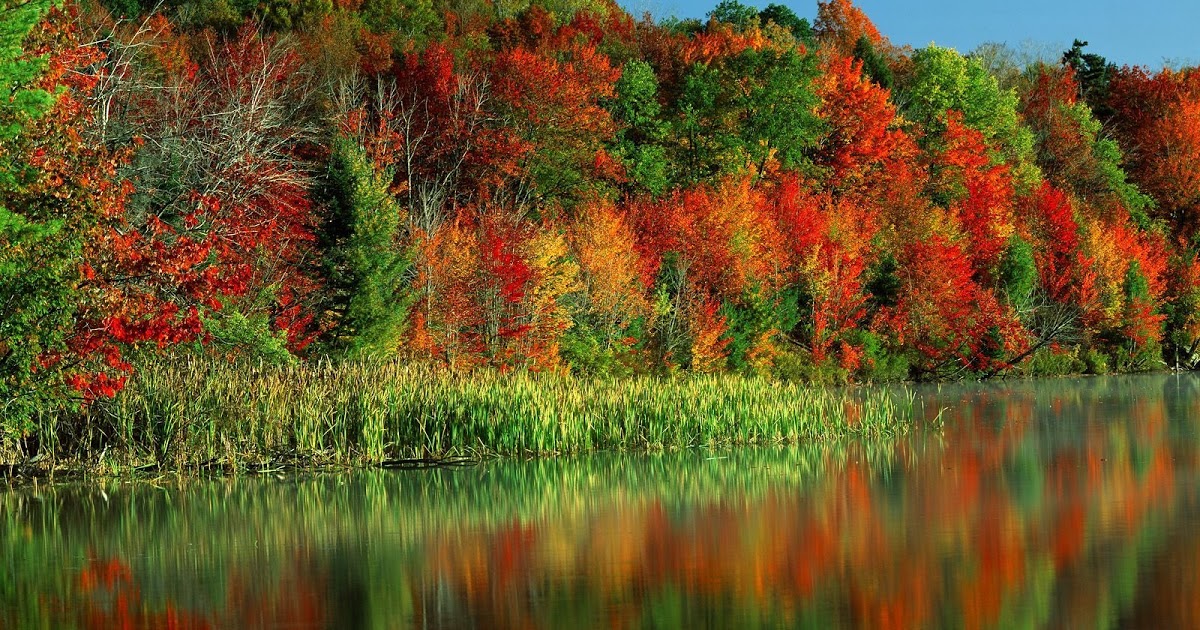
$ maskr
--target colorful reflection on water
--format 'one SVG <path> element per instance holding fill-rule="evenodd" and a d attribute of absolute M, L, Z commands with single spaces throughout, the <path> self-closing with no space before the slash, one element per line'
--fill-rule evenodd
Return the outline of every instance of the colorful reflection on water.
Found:
<path fill-rule="evenodd" d="M 921 390 L 928 416 L 944 409 L 945 428 L 886 445 L 822 445 L 784 449 L 750 449 L 500 463 L 436 471 L 377 471 L 320 476 L 24 489 L 0 497 L 0 628 L 427 628 L 964 627 L 1200 627 L 1200 377 L 1164 375 L 951 386 Z"/>

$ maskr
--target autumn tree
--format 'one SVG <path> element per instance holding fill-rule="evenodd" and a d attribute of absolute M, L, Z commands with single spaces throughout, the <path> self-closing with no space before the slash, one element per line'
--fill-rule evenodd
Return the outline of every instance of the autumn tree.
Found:
<path fill-rule="evenodd" d="M 580 281 L 576 295 L 575 322 L 564 341 L 564 355 L 573 368 L 584 372 L 607 373 L 627 371 L 634 367 L 635 346 L 643 342 L 650 312 L 635 244 L 635 235 L 623 215 L 610 203 L 596 202 L 584 208 L 570 235 L 572 251 L 579 262 Z"/>
<path fill-rule="evenodd" d="M 990 164 L 987 154 L 987 146 L 981 133 L 963 125 L 958 112 L 950 112 L 943 138 L 943 146 L 932 159 L 936 172 L 930 183 L 935 200 L 949 208 L 966 238 L 967 246 L 966 251 L 971 261 L 974 277 L 985 286 L 992 286 L 995 271 L 1008 240 L 1014 229 L 1013 219 L 1014 187 L 1011 171 L 1006 164 Z"/>
<path fill-rule="evenodd" d="M 1124 155 L 1117 142 L 1102 132 L 1101 125 L 1085 102 L 1078 99 L 1079 85 L 1072 68 L 1037 65 L 1030 69 L 1031 79 L 1021 96 L 1021 114 L 1034 135 L 1037 164 L 1050 182 L 1061 190 L 1068 190 L 1099 213 L 1111 218 L 1127 213 L 1144 229 L 1149 229 L 1153 201 L 1128 180 L 1122 165 Z"/>
<path fill-rule="evenodd" d="M 992 291 L 979 285 L 971 278 L 970 263 L 961 247 L 942 236 L 936 235 L 927 241 L 909 243 L 900 260 L 901 296 L 896 306 L 888 309 L 879 321 L 880 328 L 898 336 L 907 345 L 915 349 L 920 358 L 914 367 L 919 375 L 941 377 L 967 370 L 991 370 L 1007 364 L 1009 359 L 1021 355 L 1028 342 L 1027 333 L 1012 311 L 999 302 Z"/>
<path fill-rule="evenodd" d="M 304 264 L 313 245 L 316 220 L 311 199 L 312 169 L 300 153 L 314 137 L 311 94 L 300 58 L 286 43 L 260 33 L 250 22 L 227 40 L 207 32 L 190 46 L 181 46 L 168 26 L 148 40 L 124 41 L 114 32 L 112 49 L 133 45 L 141 56 L 122 72 L 143 72 L 142 78 L 158 76 L 158 84 L 136 81 L 115 84 L 94 100 L 98 112 L 110 112 L 101 130 L 105 143 L 134 143 L 132 162 L 122 171 L 134 187 L 121 220 L 127 223 L 126 233 L 161 251 L 187 251 L 200 247 L 209 257 L 198 264 L 207 276 L 221 279 L 191 306 L 204 306 L 207 330 L 228 352 L 266 352 L 278 357 L 282 343 L 296 351 L 309 342 L 315 270 Z"/>
<path fill-rule="evenodd" d="M 1014 90 L 1000 90 L 997 80 L 986 71 L 978 59 L 962 57 L 956 50 L 930 45 L 913 55 L 913 75 L 899 89 L 905 116 L 922 124 L 929 133 L 924 141 L 926 146 L 937 142 L 939 136 L 947 127 L 947 111 L 961 112 L 964 125 L 982 133 L 985 141 L 996 153 L 994 161 L 1008 161 L 1013 166 L 1017 182 L 1029 188 L 1037 181 L 1038 174 L 1032 163 L 1033 138 L 1031 133 L 1021 125 L 1017 109 L 1018 99 Z"/>
<path fill-rule="evenodd" d="M 26 422 L 38 409 L 50 409 L 64 392 L 61 372 L 39 367 L 38 359 L 47 353 L 62 352 L 73 324 L 74 280 L 80 243 L 63 230 L 67 227 L 50 206 L 30 204 L 24 197 L 31 179 L 35 178 L 24 159 L 35 149 L 28 144 L 26 130 L 33 119 L 46 115 L 54 100 L 51 92 L 35 84 L 48 59 L 25 47 L 27 37 L 49 6 L 49 2 L 4 2 L 0 7 L 0 205 L 0 399 L 5 401 L 0 409 L 0 430 L 22 432 L 29 428 Z"/>
<path fill-rule="evenodd" d="M 864 39 L 871 47 L 876 48 L 886 45 L 886 41 L 877 28 L 861 9 L 854 5 L 851 0 L 830 0 L 818 2 L 818 9 L 815 27 L 817 38 L 822 47 L 841 57 L 854 58 L 855 49 L 860 46 L 859 42 Z"/>
<path fill-rule="evenodd" d="M 534 50 L 521 46 L 499 51 L 489 70 L 492 78 L 493 110 L 499 121 L 524 144 L 517 171 L 509 181 L 513 201 L 519 207 L 545 209 L 555 203 L 573 205 L 598 189 L 607 180 L 619 179 L 620 174 L 616 160 L 606 152 L 604 144 L 612 138 L 615 128 L 611 115 L 602 103 L 614 95 L 614 87 L 620 76 L 620 70 L 590 42 L 576 40 L 558 49 Z"/>
<path fill-rule="evenodd" d="M 818 112 L 823 122 L 823 133 L 814 153 L 814 164 L 828 171 L 829 185 L 835 192 L 858 189 L 869 185 L 885 166 L 887 159 L 895 153 L 901 142 L 895 107 L 889 102 L 889 93 L 864 76 L 862 63 L 843 56 L 826 61 L 816 82 L 817 93 L 821 100 Z"/>
<path fill-rule="evenodd" d="M 1152 74 L 1141 68 L 1123 68 L 1111 78 L 1109 102 L 1114 111 L 1112 121 L 1117 139 L 1125 150 L 1125 165 L 1134 183 L 1154 200 L 1156 208 L 1154 215 L 1168 222 L 1176 234 L 1190 240 L 1200 229 L 1200 83 L 1200 74 L 1190 70 L 1178 72 L 1167 69 Z"/>

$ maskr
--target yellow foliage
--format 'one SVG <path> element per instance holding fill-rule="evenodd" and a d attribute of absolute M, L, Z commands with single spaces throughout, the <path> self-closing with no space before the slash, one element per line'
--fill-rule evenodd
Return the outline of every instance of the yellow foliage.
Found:
<path fill-rule="evenodd" d="M 573 242 L 581 273 L 579 288 L 584 296 L 583 309 L 600 317 L 602 330 L 609 340 L 634 319 L 649 313 L 650 307 L 643 292 L 639 275 L 638 254 L 634 247 L 634 236 L 631 229 L 610 203 L 600 202 L 586 208 L 583 218 L 575 225 Z"/>

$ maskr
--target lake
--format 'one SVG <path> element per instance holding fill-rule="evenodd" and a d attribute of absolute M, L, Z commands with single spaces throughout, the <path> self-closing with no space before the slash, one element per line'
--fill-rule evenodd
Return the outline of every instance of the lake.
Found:
<path fill-rule="evenodd" d="M 55 485 L 0 491 L 0 628 L 621 628 L 1200 627 L 1200 376 L 1148 375 L 918 387 L 926 417 L 942 414 L 943 424 L 885 444 L 822 444 L 784 448 L 753 448 L 495 462 L 448 468 L 295 475 L 270 474 L 234 479 Z"/>

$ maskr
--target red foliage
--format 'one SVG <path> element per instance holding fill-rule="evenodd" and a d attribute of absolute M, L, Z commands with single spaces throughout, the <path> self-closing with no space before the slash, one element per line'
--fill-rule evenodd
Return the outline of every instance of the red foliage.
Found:
<path fill-rule="evenodd" d="M 817 90 L 822 102 L 819 113 L 827 125 L 827 132 L 820 144 L 814 158 L 814 163 L 830 170 L 829 183 L 835 190 L 871 185 L 870 177 L 897 148 L 902 132 L 896 128 L 896 111 L 889 99 L 890 93 L 862 75 L 862 63 L 849 57 L 828 56 L 824 64 L 824 71 L 817 82 Z"/>
<path fill-rule="evenodd" d="M 942 136 L 945 148 L 934 158 L 938 173 L 938 185 L 949 199 L 951 212 L 955 214 L 968 240 L 967 252 L 976 279 L 984 283 L 989 282 L 1004 250 L 1007 240 L 1013 229 L 1012 221 L 1014 188 L 1010 169 L 1006 164 L 991 164 L 987 143 L 981 133 L 964 125 L 960 112 L 950 112 L 947 118 L 947 127 Z"/>
<path fill-rule="evenodd" d="M 845 341 L 845 335 L 863 325 L 866 314 L 867 295 L 863 287 L 863 274 L 866 268 L 868 244 L 877 230 L 877 220 L 873 213 L 849 198 L 835 199 L 827 193 L 818 193 L 805 189 L 800 181 L 793 177 L 781 183 L 771 197 L 770 214 L 784 236 L 785 252 L 790 281 L 805 284 L 813 294 L 812 313 L 812 337 L 808 342 L 814 361 L 824 361 L 834 347 L 839 349 L 842 366 L 848 369 L 858 368 L 859 352 Z"/>
<path fill-rule="evenodd" d="M 1166 69 L 1152 75 L 1137 67 L 1126 67 L 1115 73 L 1110 84 L 1110 104 L 1114 111 L 1113 121 L 1116 134 L 1126 154 L 1128 171 L 1133 181 L 1156 201 L 1159 215 L 1169 221 L 1180 233 L 1189 238 L 1200 230 L 1200 73 L 1192 69 L 1178 72 Z"/>
<path fill-rule="evenodd" d="M 1039 245 L 1035 253 L 1042 289 L 1051 300 L 1061 303 L 1089 304 L 1095 300 L 1094 279 L 1086 270 L 1091 264 L 1082 251 L 1078 227 L 1070 199 L 1060 190 L 1045 182 L 1031 201 L 1033 207 L 1034 229 Z"/>
<path fill-rule="evenodd" d="M 969 259 L 961 247 L 936 233 L 929 239 L 908 244 L 903 251 L 900 270 L 903 287 L 899 303 L 882 314 L 879 327 L 917 350 L 923 359 L 917 368 L 937 373 L 953 365 L 975 369 L 984 369 L 1004 365 L 1003 359 L 1020 354 L 1027 342 L 1027 334 L 1013 313 L 999 302 L 991 291 L 979 286 L 971 277 Z"/>

